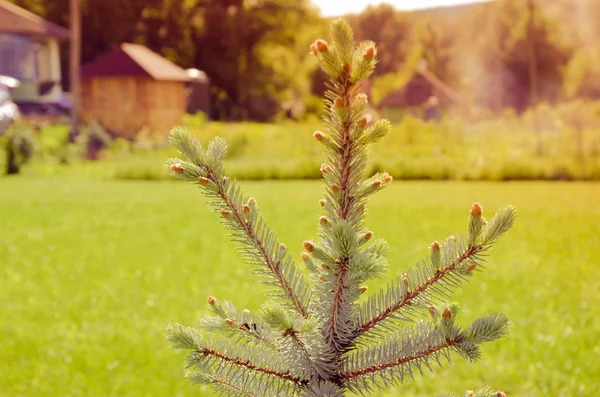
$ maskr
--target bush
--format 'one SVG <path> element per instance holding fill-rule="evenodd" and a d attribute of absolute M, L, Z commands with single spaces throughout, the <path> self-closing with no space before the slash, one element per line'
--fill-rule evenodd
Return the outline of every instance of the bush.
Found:
<path fill-rule="evenodd" d="M 35 141 L 30 129 L 24 124 L 18 123 L 10 126 L 7 132 L 3 137 L 6 160 L 6 175 L 18 174 L 20 171 L 22 166 L 28 163 L 33 156 L 35 151 Z"/>

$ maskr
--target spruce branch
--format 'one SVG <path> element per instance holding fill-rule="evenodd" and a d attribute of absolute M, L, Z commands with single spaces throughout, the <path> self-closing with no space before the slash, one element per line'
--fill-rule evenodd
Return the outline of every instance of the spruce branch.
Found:
<path fill-rule="evenodd" d="M 387 319 L 395 318 L 410 320 L 414 306 L 427 306 L 431 300 L 439 300 L 449 296 L 453 288 L 459 287 L 462 282 L 473 275 L 473 271 L 483 263 L 481 254 L 488 250 L 497 237 L 511 227 L 514 222 L 516 215 L 513 207 L 507 206 L 500 209 L 489 224 L 491 228 L 486 227 L 487 221 L 482 216 L 481 207 L 477 202 L 470 211 L 469 220 L 469 233 L 464 239 L 458 240 L 452 236 L 446 240 L 444 246 L 440 245 L 437 241 L 432 244 L 430 257 L 424 260 L 415 268 L 409 268 L 407 272 L 396 280 L 391 282 L 385 291 L 375 294 L 360 308 L 359 325 L 356 331 L 355 339 L 379 326 Z"/>
<path fill-rule="evenodd" d="M 258 395 L 247 386 L 247 380 L 241 382 L 237 378 L 235 382 L 217 375 L 213 373 L 209 374 L 205 374 L 197 371 L 191 371 L 185 376 L 191 383 L 200 385 L 205 384 L 211 384 L 219 392 L 221 396 L 231 396 L 258 397 Z"/>
<path fill-rule="evenodd" d="M 390 185 L 393 177 L 385 172 L 366 176 L 368 147 L 388 134 L 392 125 L 386 120 L 371 121 L 367 114 L 367 99 L 360 86 L 377 64 L 377 48 L 368 40 L 355 47 L 352 31 L 346 22 L 339 20 L 332 25 L 332 41 L 317 40 L 310 49 L 329 78 L 325 95 L 326 113 L 323 131 L 314 132 L 314 138 L 323 145 L 325 159 L 320 169 L 325 187 L 325 197 L 318 201 L 324 212 L 318 219 L 319 235 L 317 240 L 306 239 L 301 257 L 309 273 L 309 279 L 297 268 L 288 251 L 266 224 L 254 199 L 245 197 L 237 183 L 229 179 L 224 171 L 226 144 L 222 138 L 214 138 L 205 150 L 193 135 L 182 129 L 172 130 L 171 141 L 187 160 L 169 159 L 166 164 L 172 176 L 200 186 L 233 239 L 240 243 L 243 258 L 255 266 L 277 300 L 263 304 L 258 314 L 245 310 L 239 312 L 231 302 L 207 298 L 215 316 L 201 320 L 200 328 L 211 336 L 206 338 L 193 328 L 171 323 L 164 334 L 174 348 L 191 350 L 186 360 L 187 376 L 192 382 L 210 384 L 224 396 L 275 396 L 342 397 L 350 390 L 366 396 L 371 390 L 397 384 L 449 361 L 452 352 L 470 361 L 477 361 L 481 355 L 481 344 L 498 339 L 507 333 L 509 322 L 503 314 L 493 313 L 478 319 L 465 328 L 455 325 L 460 306 L 455 302 L 447 303 L 453 291 L 483 267 L 486 252 L 515 222 L 515 209 L 510 206 L 502 207 L 488 223 L 480 204 L 474 204 L 469 213 L 466 234 L 458 239 L 452 236 L 441 242 L 433 241 L 429 255 L 360 305 L 357 300 L 369 290 L 364 282 L 382 276 L 387 267 L 388 244 L 363 226 L 366 199 Z M 464 397 L 506 397 L 503 392 L 491 393 L 488 388 L 475 392 L 467 391 Z M 415 321 L 423 317 L 421 311 L 430 312 L 430 321 Z"/>
<path fill-rule="evenodd" d="M 208 302 L 214 313 L 219 317 L 208 317 L 200 320 L 199 327 L 210 333 L 217 333 L 225 337 L 232 338 L 236 338 L 241 341 L 250 342 L 261 343 L 273 349 L 277 350 L 271 328 L 265 322 L 261 317 L 250 313 L 247 309 L 239 313 L 232 302 L 227 301 L 221 302 L 214 297 L 210 296 Z"/>
<path fill-rule="evenodd" d="M 451 304 L 443 309 L 441 315 L 436 320 L 428 323 L 420 321 L 415 328 L 400 335 L 391 336 L 368 347 L 360 347 L 346 357 L 340 377 L 349 390 L 363 394 L 373 386 L 380 388 L 392 386 L 398 383 L 403 383 L 407 374 L 412 378 L 415 371 L 422 374 L 424 367 L 432 371 L 431 363 L 442 365 L 441 359 L 445 358 L 450 363 L 450 351 L 454 351 L 471 361 L 477 361 L 480 357 L 479 344 L 495 340 L 505 335 L 509 323 L 505 315 L 493 314 L 477 320 L 465 331 L 454 324 L 458 308 L 457 304 Z"/>
<path fill-rule="evenodd" d="M 282 291 L 274 293 L 286 301 L 304 317 L 308 318 L 308 309 L 309 285 L 289 254 L 285 245 L 277 241 L 276 236 L 266 224 L 259 212 L 255 199 L 245 199 L 237 183 L 229 180 L 223 171 L 223 163 L 227 147 L 225 141 L 220 138 L 212 139 L 205 153 L 195 137 L 185 129 L 176 128 L 170 133 L 170 140 L 180 153 L 195 163 L 190 163 L 177 159 L 169 159 L 167 166 L 172 175 L 196 184 L 202 188 L 209 198 L 213 199 L 212 204 L 221 215 L 227 229 L 231 230 L 233 238 L 243 244 L 242 252 L 249 262 L 265 266 L 268 270 L 260 273 L 268 278 L 264 281 L 268 284 L 279 287 Z"/>

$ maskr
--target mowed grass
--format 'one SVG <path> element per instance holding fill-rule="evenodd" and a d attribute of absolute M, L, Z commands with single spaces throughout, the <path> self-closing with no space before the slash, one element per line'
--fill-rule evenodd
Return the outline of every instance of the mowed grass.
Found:
<path fill-rule="evenodd" d="M 173 320 L 191 326 L 207 309 L 207 295 L 233 300 L 239 308 L 257 309 L 262 300 L 262 287 L 232 247 L 198 189 L 182 183 L 160 182 L 92 181 L 81 179 L 1 178 L 0 187 L 0 397 L 213 396 L 208 389 L 190 385 L 183 380 L 183 354 L 169 349 L 162 336 L 165 325 Z M 432 241 L 466 230 L 467 211 L 475 200 L 482 203 L 487 216 L 504 203 L 514 204 L 520 212 L 518 224 L 491 252 L 488 268 L 455 296 L 462 305 L 462 323 L 492 311 L 504 311 L 513 321 L 511 336 L 484 347 L 483 360 L 473 365 L 455 355 L 452 364 L 419 377 L 395 390 L 373 396 L 430 396 L 489 385 L 501 388 L 513 396 L 591 396 L 599 393 L 600 355 L 600 262 L 600 185 L 580 183 L 516 183 L 396 182 L 388 189 L 371 199 L 367 222 L 375 234 L 390 241 L 390 276 L 398 274 L 424 254 Z M 298 258 L 303 239 L 316 237 L 322 186 L 317 182 L 244 182 L 246 192 L 254 196 L 274 228 Z M 370 283 L 369 294 L 385 283 Z"/>

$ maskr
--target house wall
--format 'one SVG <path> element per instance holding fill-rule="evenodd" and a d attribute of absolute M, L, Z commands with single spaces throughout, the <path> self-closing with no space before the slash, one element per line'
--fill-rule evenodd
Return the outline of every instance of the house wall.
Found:
<path fill-rule="evenodd" d="M 39 73 L 38 78 L 39 83 L 53 82 L 54 84 L 50 90 L 43 95 L 39 95 L 37 101 L 43 103 L 55 103 L 60 101 L 63 93 L 62 89 L 59 42 L 55 39 L 49 39 L 41 42 L 38 51 L 38 69 Z"/>
<path fill-rule="evenodd" d="M 147 128 L 151 133 L 166 136 L 171 129 L 181 123 L 185 110 L 185 101 L 184 82 L 158 82 L 149 78 L 129 77 L 93 77 L 82 79 L 82 94 L 81 103 L 83 120 L 87 122 L 95 120 L 115 134 L 127 138 L 134 138 L 142 129 Z"/>
<path fill-rule="evenodd" d="M 43 39 L 35 40 L 22 36 L 10 34 L 0 34 L 0 74 L 8 75 L 20 80 L 20 85 L 11 93 L 16 102 L 43 103 L 55 103 L 59 101 L 62 95 L 59 46 L 57 39 Z M 54 83 L 51 89 L 42 96 L 39 91 L 40 83 Z"/>

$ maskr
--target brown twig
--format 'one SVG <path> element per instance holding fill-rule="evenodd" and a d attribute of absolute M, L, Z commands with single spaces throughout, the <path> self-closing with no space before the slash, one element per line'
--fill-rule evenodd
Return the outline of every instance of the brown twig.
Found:
<path fill-rule="evenodd" d="M 215 177 L 214 173 L 209 172 L 208 177 L 217 187 L 217 192 L 229 209 L 233 217 L 262 258 L 266 266 L 273 272 L 286 295 L 291 301 L 294 308 L 305 318 L 309 318 L 308 310 L 304 305 L 300 298 L 296 295 L 290 283 L 281 270 L 279 261 L 275 261 L 269 254 L 261 239 L 255 234 L 251 222 L 246 220 L 230 197 L 226 194 L 222 181 Z"/>
<path fill-rule="evenodd" d="M 405 295 L 400 300 L 389 306 L 372 318 L 361 325 L 356 336 L 357 337 L 377 326 L 382 321 L 388 318 L 395 312 L 406 306 L 411 304 L 415 298 L 416 298 L 434 284 L 453 271 L 454 271 L 459 264 L 480 252 L 483 247 L 481 246 L 469 246 L 460 256 L 445 267 L 437 271 L 433 276 L 429 278 L 422 284 L 410 291 Z"/>
<path fill-rule="evenodd" d="M 455 345 L 457 341 L 455 340 L 450 340 L 440 345 L 430 347 L 424 351 L 412 356 L 407 356 L 399 358 L 393 361 L 375 365 L 352 371 L 342 372 L 339 378 L 343 381 L 350 380 L 354 378 L 386 370 L 387 369 L 406 364 L 424 357 L 430 356 L 432 354 Z"/>
<path fill-rule="evenodd" d="M 215 350 L 209 348 L 205 348 L 199 352 L 204 355 L 209 355 L 231 364 L 268 375 L 274 376 L 293 383 L 300 385 L 306 384 L 308 381 L 298 377 L 293 376 L 287 371 L 283 372 L 268 368 L 261 367 L 252 363 L 248 360 L 243 360 L 237 357 L 230 357 Z"/>

